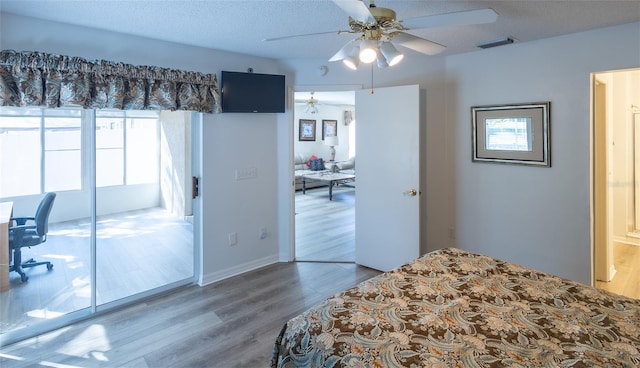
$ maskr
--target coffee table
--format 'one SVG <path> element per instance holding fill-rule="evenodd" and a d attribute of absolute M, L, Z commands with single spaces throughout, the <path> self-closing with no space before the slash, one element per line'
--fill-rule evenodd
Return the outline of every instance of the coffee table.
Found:
<path fill-rule="evenodd" d="M 324 172 L 304 174 L 301 176 L 302 180 L 302 190 L 303 194 L 306 194 L 306 182 L 311 181 L 322 182 L 328 184 L 329 188 L 329 199 L 332 200 L 333 192 L 333 186 L 337 184 L 351 182 L 355 181 L 355 175 L 351 174 L 337 173 L 328 172 Z"/>

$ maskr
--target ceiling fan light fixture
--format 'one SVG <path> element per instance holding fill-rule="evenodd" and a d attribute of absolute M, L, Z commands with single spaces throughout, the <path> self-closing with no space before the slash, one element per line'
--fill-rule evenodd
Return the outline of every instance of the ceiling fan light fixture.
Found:
<path fill-rule="evenodd" d="M 349 55 L 342 60 L 345 65 L 349 68 L 353 70 L 357 70 L 358 66 L 359 66 L 360 60 L 358 56 L 359 54 L 360 47 L 356 45 L 351 51 Z"/>
<path fill-rule="evenodd" d="M 307 109 L 306 107 L 305 113 L 309 113 L 314 114 L 318 113 L 317 103 L 319 102 L 318 100 L 314 98 L 314 93 L 316 92 L 310 92 L 310 98 L 304 102 L 307 104 Z"/>
<path fill-rule="evenodd" d="M 380 52 L 384 57 L 385 61 L 387 62 L 388 66 L 393 66 L 399 63 L 403 59 L 404 55 L 397 50 L 390 42 L 382 42 L 380 48 Z"/>
<path fill-rule="evenodd" d="M 377 59 L 377 66 L 380 68 L 385 68 L 389 67 L 389 65 L 385 57 L 380 53 L 379 52 Z"/>
<path fill-rule="evenodd" d="M 376 40 L 363 40 L 360 45 L 359 58 L 363 63 L 371 63 L 377 59 L 377 50 L 378 46 Z"/>
<path fill-rule="evenodd" d="M 359 65 L 359 60 L 358 58 L 348 57 L 344 59 L 343 58 L 343 63 L 349 68 L 356 71 Z"/>

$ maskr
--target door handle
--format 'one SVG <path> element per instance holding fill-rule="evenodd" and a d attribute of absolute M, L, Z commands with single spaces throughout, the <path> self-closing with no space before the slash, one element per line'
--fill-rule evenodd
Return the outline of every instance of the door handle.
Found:
<path fill-rule="evenodd" d="M 408 196 L 412 196 L 412 197 L 417 195 L 417 190 L 415 189 L 411 189 L 403 192 L 403 195 Z"/>

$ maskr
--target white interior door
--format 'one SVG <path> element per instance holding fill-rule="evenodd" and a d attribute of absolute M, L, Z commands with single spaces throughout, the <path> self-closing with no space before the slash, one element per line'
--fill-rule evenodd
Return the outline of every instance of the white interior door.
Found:
<path fill-rule="evenodd" d="M 387 271 L 397 267 L 419 256 L 420 251 L 419 216 L 419 89 L 417 85 L 377 88 L 373 94 L 368 90 L 356 90 L 356 119 L 357 123 L 356 142 L 357 151 L 356 174 L 357 195 L 355 228 L 356 236 L 356 263 L 379 270 Z"/>

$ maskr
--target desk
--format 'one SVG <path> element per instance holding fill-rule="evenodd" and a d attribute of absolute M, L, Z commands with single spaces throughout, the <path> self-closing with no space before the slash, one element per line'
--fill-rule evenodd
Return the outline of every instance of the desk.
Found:
<path fill-rule="evenodd" d="M 9 238 L 9 232 L 10 220 L 12 216 L 12 212 L 13 202 L 0 202 L 0 291 L 5 291 L 9 289 L 9 269 L 10 265 Z"/>

